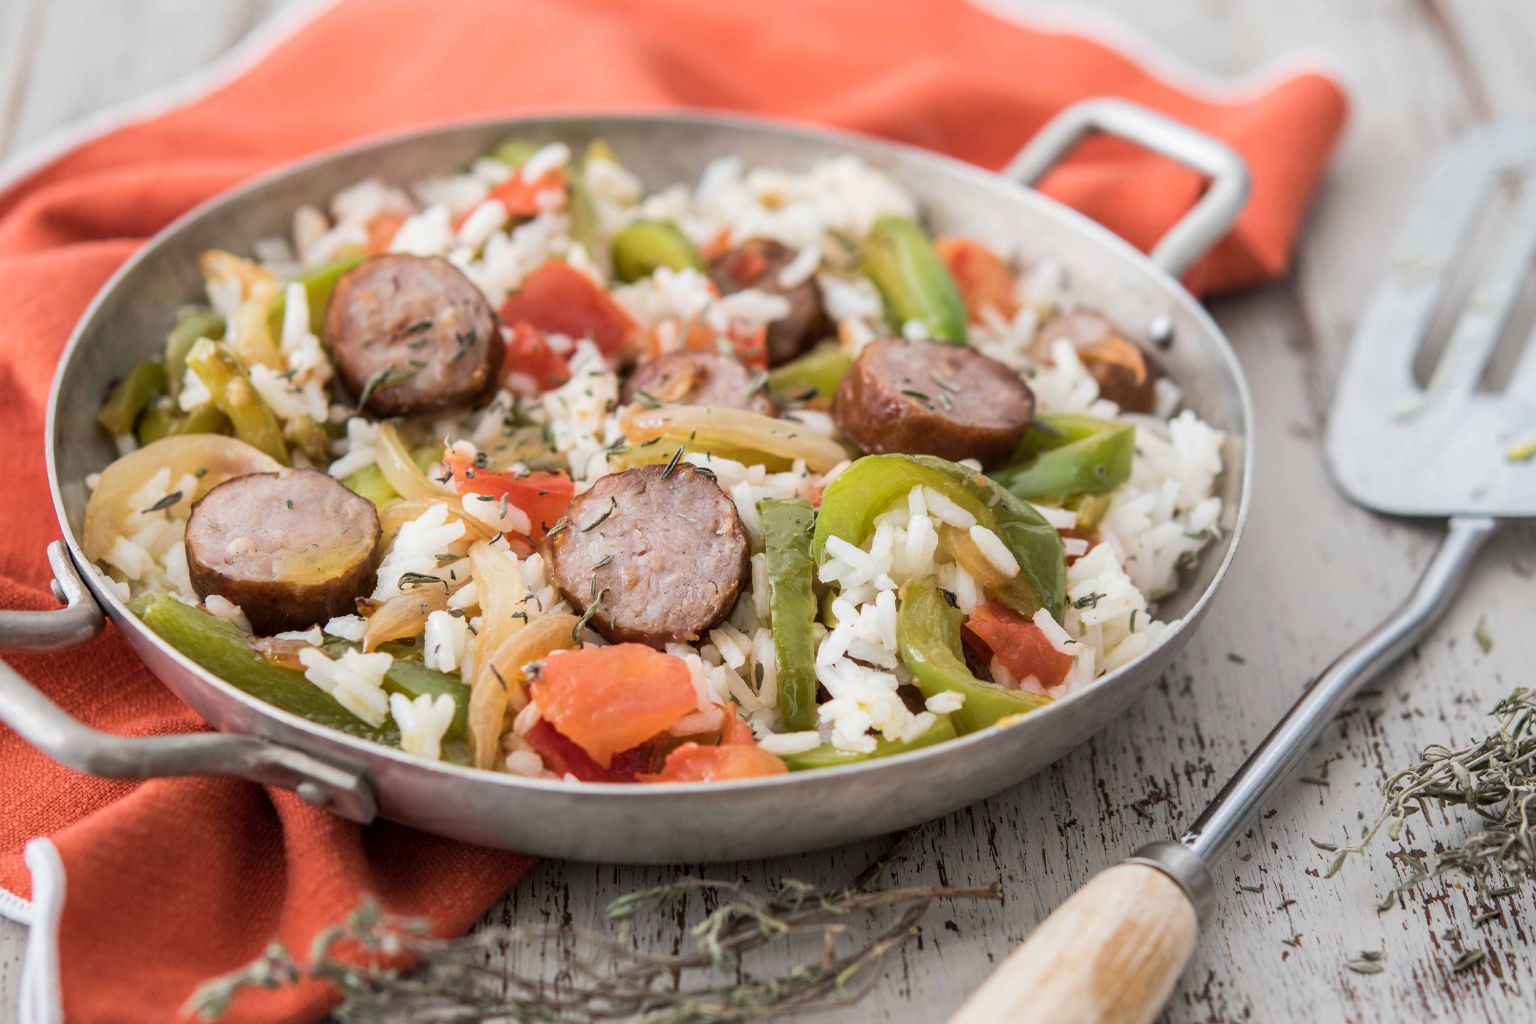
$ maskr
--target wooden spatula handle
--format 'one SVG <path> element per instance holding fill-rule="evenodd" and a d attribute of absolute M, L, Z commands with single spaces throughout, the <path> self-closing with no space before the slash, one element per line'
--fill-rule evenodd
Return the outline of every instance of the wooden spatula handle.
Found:
<path fill-rule="evenodd" d="M 1195 945 L 1198 931 L 1197 911 L 1182 887 L 1160 868 L 1127 861 L 1103 871 L 1059 907 L 1000 965 L 948 1022 L 956 1024 L 1145 1024 L 1157 1017 Z"/>

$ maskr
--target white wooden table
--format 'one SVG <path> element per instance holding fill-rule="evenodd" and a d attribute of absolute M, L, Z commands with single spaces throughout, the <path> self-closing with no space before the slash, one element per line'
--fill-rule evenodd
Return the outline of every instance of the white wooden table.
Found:
<path fill-rule="evenodd" d="M 1167 836 L 1188 821 L 1316 671 L 1405 592 L 1434 542 L 1433 529 L 1383 520 L 1350 507 L 1330 488 L 1317 446 L 1333 384 L 1362 297 L 1383 265 L 1387 242 L 1411 187 L 1435 150 L 1477 120 L 1536 111 L 1536 7 L 1521 0 L 1314 0 L 1160 3 L 1102 0 L 1090 5 L 1120 17 L 1163 49 L 1208 72 L 1234 76 L 1301 47 L 1327 50 L 1353 89 L 1353 119 L 1287 280 L 1214 305 L 1253 382 L 1258 416 L 1256 494 L 1249 532 L 1223 595 L 1202 631 L 1152 694 L 1088 745 L 1017 789 L 926 826 L 897 880 L 981 884 L 1002 879 L 1003 903 L 936 908 L 877 991 L 859 1007 L 826 1020 L 900 1022 L 941 1019 L 1046 912 L 1095 872 L 1147 840 Z M 1523 933 L 1536 919 L 1530 894 L 1506 901 L 1508 924 L 1472 927 L 1468 893 L 1456 887 L 1432 887 L 1408 910 L 1378 916 L 1373 907 L 1395 875 L 1384 848 L 1331 881 L 1319 878 L 1327 859 L 1307 838 L 1336 838 L 1374 808 L 1380 781 L 1426 743 L 1481 735 L 1485 710 L 1536 664 L 1531 575 L 1536 566 L 1536 535 L 1517 526 L 1493 542 L 1464 598 L 1440 631 L 1343 716 L 1311 761 L 1329 786 L 1293 785 L 1219 869 L 1218 907 L 1166 1018 L 1178 1022 L 1301 1020 L 1531 1020 L 1536 971 Z M 285 0 L 6 0 L 0 7 L 0 155 L 64 123 L 183 75 L 224 52 Z M 596 925 L 607 900 L 675 871 L 546 862 L 486 916 L 492 921 L 572 920 Z M 710 869 L 711 874 L 845 882 L 884 848 L 874 842 L 829 853 Z M 25 934 L 8 921 L 0 931 L 0 994 L 10 1019 Z M 1382 950 L 1385 973 L 1359 976 L 1343 965 L 1362 950 Z M 1486 966 L 1451 977 L 1448 961 L 1472 946 L 1488 950 Z M 641 938 L 669 949 L 678 933 L 670 923 Z M 1494 641 L 1486 655 L 1472 637 L 1480 622 Z M 1433 838 L 1421 829 L 1412 845 L 1426 848 Z"/>

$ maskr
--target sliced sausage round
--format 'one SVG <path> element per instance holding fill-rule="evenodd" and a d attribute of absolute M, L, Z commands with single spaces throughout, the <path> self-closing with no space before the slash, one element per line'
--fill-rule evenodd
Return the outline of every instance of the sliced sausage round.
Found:
<path fill-rule="evenodd" d="M 502 343 L 496 316 L 480 290 L 455 267 L 442 259 L 389 253 L 366 260 L 339 278 L 327 309 L 325 333 L 343 381 L 368 412 L 384 417 L 409 414 L 472 402 L 487 390 L 501 357 Z"/>
<path fill-rule="evenodd" d="M 766 378 L 759 379 L 738 360 L 718 352 L 684 350 L 665 354 L 641 363 L 626 382 L 622 396 L 625 403 L 641 401 L 669 404 L 705 405 L 745 409 L 765 415 L 773 415 L 775 410 L 766 388 Z"/>
<path fill-rule="evenodd" d="M 1155 364 L 1139 347 L 1124 338 L 1113 322 L 1100 314 L 1089 311 L 1075 311 L 1049 321 L 1036 335 L 1033 346 L 1040 358 L 1050 359 L 1050 350 L 1056 341 L 1064 339 L 1072 343 L 1085 367 L 1097 382 L 1101 396 L 1116 403 L 1124 412 L 1151 413 L 1156 405 L 1155 386 L 1158 374 Z"/>
<path fill-rule="evenodd" d="M 965 347 L 935 342 L 885 339 L 868 343 L 841 382 L 834 397 L 833 417 L 840 431 L 867 453 L 924 453 L 955 461 L 973 457 L 989 467 L 1006 462 L 1033 417 L 1034 396 L 1022 379 L 1008 366 Z"/>
<path fill-rule="evenodd" d="M 659 647 L 669 642 L 692 642 L 731 613 L 749 567 L 748 538 L 734 505 L 710 475 L 682 462 L 672 467 L 649 465 L 602 477 L 570 505 L 564 525 L 544 542 L 555 582 L 574 608 L 590 615 L 589 624 L 614 642 L 633 641 Z"/>
<path fill-rule="evenodd" d="M 380 524 L 374 505 L 330 476 L 312 469 L 238 476 L 213 487 L 193 505 L 183 540 L 193 589 L 203 599 L 216 594 L 242 607 L 257 635 L 320 625 L 332 617 L 354 613 L 356 599 L 371 589 L 375 575 L 373 557 L 380 538 Z"/>
<path fill-rule="evenodd" d="M 750 288 L 786 298 L 790 306 L 787 315 L 769 324 L 766 335 L 769 364 L 777 365 L 790 360 L 811 348 L 831 331 L 831 326 L 824 309 L 821 293 L 813 277 L 787 287 L 780 283 L 780 275 L 798 256 L 797 251 L 775 240 L 764 238 L 754 238 L 710 261 L 709 274 L 715 285 L 725 294 Z"/>

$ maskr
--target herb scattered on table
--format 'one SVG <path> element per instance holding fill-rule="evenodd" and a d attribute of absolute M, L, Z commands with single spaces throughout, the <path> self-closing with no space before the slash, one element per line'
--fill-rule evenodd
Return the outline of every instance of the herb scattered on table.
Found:
<path fill-rule="evenodd" d="M 1358 842 L 1339 845 L 1337 854 L 1325 877 L 1335 875 L 1350 855 L 1362 853 L 1380 831 L 1397 840 L 1411 815 L 1426 816 L 1429 808 L 1467 808 L 1479 818 L 1481 827 L 1459 842 L 1434 855 L 1408 854 L 1417 866 L 1415 872 L 1389 892 L 1379 908 L 1389 908 L 1394 897 L 1429 879 L 1452 871 L 1469 876 L 1484 901 L 1518 891 L 1518 883 L 1536 879 L 1536 689 L 1517 688 L 1497 704 L 1491 712 L 1497 722 L 1496 730 L 1481 740 L 1455 750 L 1440 744 L 1425 746 L 1417 763 L 1397 773 L 1387 782 L 1382 808 Z"/>
<path fill-rule="evenodd" d="M 223 1014 L 242 990 L 280 988 L 315 979 L 335 986 L 345 997 L 334 1016 L 340 1021 L 558 1021 L 569 1024 L 630 1020 L 676 1024 L 720 1024 L 853 1004 L 879 980 L 886 957 L 914 936 L 927 909 L 938 899 L 999 899 L 998 886 L 881 888 L 885 866 L 879 863 L 850 888 L 830 892 L 788 879 L 768 894 L 742 883 L 689 878 L 622 896 L 608 905 L 607 920 L 618 925 L 618 936 L 595 935 L 569 926 L 492 927 L 458 939 L 432 939 L 426 921 L 388 915 L 367 901 L 342 924 L 318 935 L 306 960 L 275 943 L 246 968 L 202 985 L 187 1008 L 211 1020 Z M 672 920 L 691 897 L 716 907 L 690 929 L 682 950 L 672 956 L 637 950 L 628 939 L 634 920 L 645 913 Z M 509 949 L 534 947 L 551 939 L 568 954 L 550 971 L 522 971 L 515 962 L 504 968 L 491 963 Z M 778 976 L 761 976 L 749 970 L 749 954 L 804 944 L 817 954 Z M 360 950 L 373 959 L 419 958 L 420 965 L 407 969 L 357 965 L 339 958 L 337 950 Z"/>

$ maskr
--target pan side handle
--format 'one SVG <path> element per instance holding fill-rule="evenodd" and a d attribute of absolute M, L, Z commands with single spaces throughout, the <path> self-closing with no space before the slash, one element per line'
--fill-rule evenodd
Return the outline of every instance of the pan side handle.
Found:
<path fill-rule="evenodd" d="M 1133 142 L 1205 175 L 1211 183 L 1190 211 L 1162 236 L 1151 251 L 1151 259 L 1176 279 L 1228 233 L 1246 202 L 1252 185 L 1249 170 L 1242 156 L 1222 141 L 1139 105 L 1116 99 L 1095 99 L 1073 104 L 1045 125 L 1005 168 L 1004 176 L 1033 187 L 1080 142 L 1090 134 L 1105 134 Z"/>
<path fill-rule="evenodd" d="M 372 821 L 378 812 L 371 786 L 362 774 L 333 764 L 301 751 L 252 736 L 210 732 L 156 737 L 122 737 L 100 732 L 76 720 L 11 668 L 0 661 L 0 719 L 48 757 L 85 773 L 111 778 L 139 780 L 173 776 L 212 775 L 235 777 L 294 791 L 303 801 L 361 823 Z M 53 590 L 66 607 L 52 612 L 0 611 L 0 651 L 55 651 L 82 644 L 102 632 L 105 619 L 80 577 L 62 541 L 52 543 L 47 551 L 55 577 Z"/>

